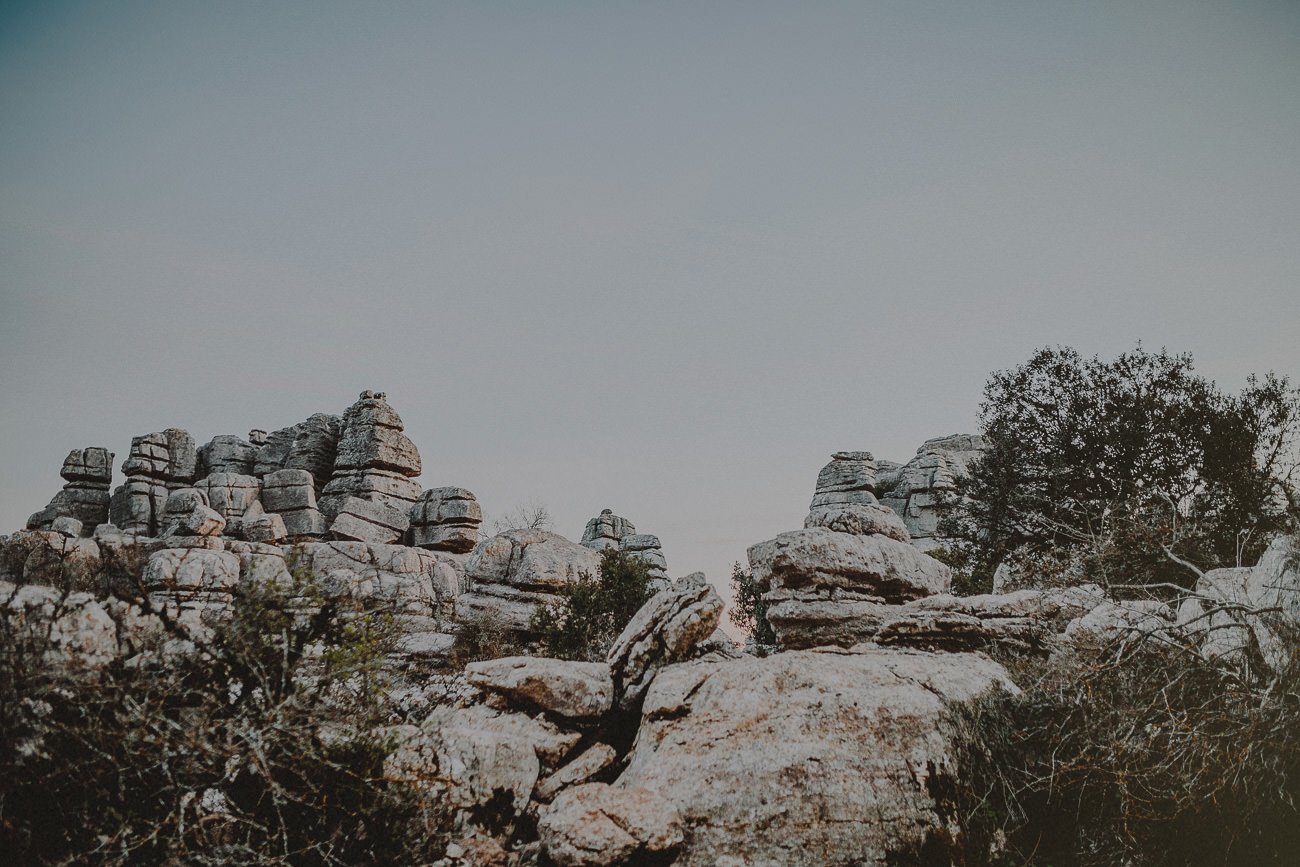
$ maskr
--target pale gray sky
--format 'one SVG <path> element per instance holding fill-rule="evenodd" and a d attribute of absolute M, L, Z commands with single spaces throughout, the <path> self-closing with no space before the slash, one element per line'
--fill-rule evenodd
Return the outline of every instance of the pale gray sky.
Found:
<path fill-rule="evenodd" d="M 16 529 L 60 487 L 59 464 L 69 448 L 103 444 L 124 458 L 131 435 L 178 425 L 198 437 L 289 425 L 316 411 L 341 412 L 363 388 L 386 391 L 424 457 L 424 486 L 468 486 L 492 514 L 531 499 L 549 504 L 559 531 L 576 538 L 587 518 L 607 506 L 662 538 L 672 574 L 702 569 L 721 583 L 749 544 L 801 525 L 817 471 L 833 450 L 864 448 L 901 461 L 926 437 L 971 429 L 988 371 L 1017 364 L 1044 343 L 1111 355 L 1137 343 L 1193 353 L 1202 372 L 1235 389 L 1252 370 L 1300 374 L 1300 3 L 908 3 L 3 3 L 0 20 L 0 530 Z"/>

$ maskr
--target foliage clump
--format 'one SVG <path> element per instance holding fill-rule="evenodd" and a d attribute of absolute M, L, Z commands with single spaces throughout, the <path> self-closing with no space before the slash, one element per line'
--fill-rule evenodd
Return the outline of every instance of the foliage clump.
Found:
<path fill-rule="evenodd" d="M 765 655 L 768 650 L 775 647 L 777 642 L 775 633 L 767 618 L 767 604 L 763 597 L 764 589 L 753 576 L 751 572 L 744 569 L 738 561 L 733 566 L 731 581 L 733 600 L 729 613 L 731 623 L 744 631 L 761 655 Z"/>
<path fill-rule="evenodd" d="M 1015 658 L 1006 662 L 1024 694 L 992 696 L 956 719 L 964 745 L 954 777 L 958 818 L 967 836 L 958 842 L 967 863 L 1157 867 L 1194 864 L 1289 865 L 1300 850 L 1300 653 L 1269 678 L 1253 678 L 1179 645 L 1150 639 L 1082 642 L 1071 651 L 1045 659 Z M 1292 646 L 1300 646 L 1300 630 L 1289 631 Z"/>
<path fill-rule="evenodd" d="M 385 733 L 390 717 L 382 660 L 395 635 L 385 612 L 360 610 L 322 594 L 312 577 L 295 573 L 290 584 L 241 585 L 232 597 L 230 616 L 199 630 L 154 607 L 163 631 L 141 653 L 88 672 L 54 652 L 38 624 L 0 617 L 0 848 L 12 863 L 354 864 L 423 861 L 438 856 L 445 844 L 446 816 L 422 801 L 413 789 L 384 779 L 383 762 L 394 745 Z"/>
<path fill-rule="evenodd" d="M 1294 499 L 1300 420 L 1300 391 L 1273 374 L 1250 378 L 1242 392 L 1230 395 L 1195 373 L 1190 355 L 1148 352 L 1139 347 L 1112 360 L 1086 359 L 1070 348 L 1043 348 L 1020 367 L 995 373 L 987 383 L 979 421 L 989 448 L 959 483 L 939 530 L 970 591 L 988 592 L 995 568 L 1010 556 L 1068 552 L 1077 580 L 1113 585 L 1193 584 L 1199 569 L 1254 563 L 1272 536 L 1287 526 L 1288 498 Z"/>
<path fill-rule="evenodd" d="M 559 590 L 560 600 L 555 604 L 540 607 L 531 619 L 530 630 L 537 635 L 544 655 L 564 659 L 594 661 L 603 660 L 613 642 L 636 613 L 652 595 L 650 565 L 642 559 L 626 552 L 611 548 L 603 550 L 596 577 L 584 572 Z"/>

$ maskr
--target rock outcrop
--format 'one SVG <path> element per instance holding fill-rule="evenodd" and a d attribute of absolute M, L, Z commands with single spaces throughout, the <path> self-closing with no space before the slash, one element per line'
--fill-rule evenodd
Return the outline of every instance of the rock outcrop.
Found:
<path fill-rule="evenodd" d="M 981 656 L 878 649 L 854 653 L 801 651 L 739 660 L 686 662 L 660 670 L 646 694 L 641 726 L 628 766 L 613 785 L 656 792 L 675 807 L 686 828 L 685 843 L 676 863 L 685 867 L 721 864 L 857 864 L 916 863 L 927 836 L 955 832 L 948 808 L 939 798 L 954 771 L 953 736 L 945 722 L 949 708 L 975 701 L 997 689 L 1016 690 L 1001 666 Z"/>
<path fill-rule="evenodd" d="M 611 867 L 628 864 L 662 862 L 664 856 L 676 851 L 684 840 L 682 821 L 676 810 L 668 800 L 647 789 L 635 787 L 615 787 L 601 783 L 590 783 L 568 789 L 542 812 L 538 824 L 538 833 L 544 852 L 556 867 Z"/>
<path fill-rule="evenodd" d="M 463 488 L 455 487 L 441 487 L 424 491 L 409 512 L 411 544 L 416 547 L 459 553 L 470 553 L 478 542 L 479 527 L 482 522 L 482 511 L 473 493 Z"/>
<path fill-rule="evenodd" d="M 875 500 L 876 466 L 869 452 L 837 452 L 821 471 L 804 529 L 784 533 L 750 547 L 748 557 L 754 579 L 764 588 L 768 619 L 784 648 L 800 648 L 831 644 L 848 647 L 872 637 L 881 629 L 889 607 L 948 591 L 951 580 L 949 568 L 908 544 L 908 534 L 899 517 Z"/>
<path fill-rule="evenodd" d="M 158 532 L 169 492 L 193 484 L 197 477 L 197 453 L 193 438 L 186 431 L 170 428 L 164 431 L 133 438 L 128 458 L 121 467 L 127 481 L 114 491 L 110 500 L 110 522 L 124 531 L 152 535 Z"/>
<path fill-rule="evenodd" d="M 402 421 L 380 392 L 365 391 L 344 414 L 330 481 L 321 492 L 319 507 L 332 523 L 350 497 L 375 502 L 407 515 L 420 496 L 420 485 L 412 479 L 421 473 L 421 459 L 414 445 L 404 434 Z"/>
<path fill-rule="evenodd" d="M 604 509 L 598 516 L 589 520 L 585 527 L 581 544 L 594 550 L 618 549 L 642 560 L 649 565 L 655 589 L 661 589 L 667 585 L 667 565 L 659 538 L 650 534 L 638 534 L 635 526 L 627 519 L 614 514 L 611 509 Z"/>
<path fill-rule="evenodd" d="M 532 616 L 540 605 L 550 605 L 558 601 L 557 590 L 584 575 L 596 576 L 600 558 L 596 552 L 550 531 L 535 529 L 517 529 L 504 532 L 478 545 L 465 562 L 465 573 L 471 590 L 457 598 L 456 609 L 461 618 L 490 614 L 497 617 L 518 633 L 529 633 Z"/>
<path fill-rule="evenodd" d="M 74 519 L 81 525 L 77 535 L 91 536 L 96 527 L 109 521 L 110 486 L 113 469 L 114 454 L 99 446 L 71 450 L 65 459 L 60 472 L 65 484 L 62 489 L 43 510 L 32 515 L 27 522 L 27 529 L 52 529 L 55 522 L 62 518 Z"/>
<path fill-rule="evenodd" d="M 982 455 L 987 447 L 982 436 L 968 434 L 957 434 L 928 440 L 919 447 L 915 457 L 903 465 L 881 461 L 877 485 L 883 502 L 901 517 L 914 545 L 927 551 L 940 546 L 935 539 L 939 517 L 938 505 L 944 496 L 951 494 L 955 489 L 956 478 L 967 474 L 972 463 Z"/>

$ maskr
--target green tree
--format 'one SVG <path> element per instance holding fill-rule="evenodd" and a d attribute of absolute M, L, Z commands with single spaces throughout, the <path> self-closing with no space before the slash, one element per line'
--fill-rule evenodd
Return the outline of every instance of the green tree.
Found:
<path fill-rule="evenodd" d="M 1025 365 L 993 374 L 986 387 L 979 421 L 989 449 L 960 483 L 940 528 L 952 553 L 952 562 L 965 569 L 972 589 L 988 589 L 994 568 L 1013 552 L 1074 551 L 1082 577 L 1111 584 L 1192 583 L 1199 568 L 1254 562 L 1271 536 L 1288 525 L 1287 497 L 1294 499 L 1297 437 L 1300 433 L 1300 392 L 1274 374 L 1252 378 L 1240 394 L 1226 394 L 1195 373 L 1190 355 L 1147 352 L 1140 347 L 1111 361 L 1084 358 L 1070 348 L 1041 348 Z"/>
<path fill-rule="evenodd" d="M 730 609 L 729 618 L 734 625 L 745 631 L 759 647 L 767 647 L 776 645 L 776 636 L 767 618 L 767 605 L 763 598 L 763 589 L 753 577 L 752 573 L 743 569 L 740 563 L 733 563 L 731 581 L 733 592 L 733 602 Z"/>
<path fill-rule="evenodd" d="M 619 634 L 650 597 L 650 565 L 643 559 L 616 549 L 606 549 L 602 553 L 596 577 L 584 572 L 560 590 L 561 600 L 556 604 L 538 608 L 529 626 L 538 636 L 546 655 L 562 659 L 601 660 Z"/>

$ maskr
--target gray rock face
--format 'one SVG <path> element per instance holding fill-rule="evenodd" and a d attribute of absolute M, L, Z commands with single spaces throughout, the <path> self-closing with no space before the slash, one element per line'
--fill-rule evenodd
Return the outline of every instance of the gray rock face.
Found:
<path fill-rule="evenodd" d="M 251 506 L 260 502 L 261 490 L 261 482 L 254 476 L 223 472 L 215 472 L 194 483 L 194 488 L 203 494 L 209 507 L 221 515 L 223 519 L 235 529 Z"/>
<path fill-rule="evenodd" d="M 832 454 L 832 460 L 819 473 L 815 492 L 810 508 L 815 509 L 825 506 L 853 503 L 874 504 L 877 466 L 870 451 L 842 451 Z"/>
<path fill-rule="evenodd" d="M 886 462 L 881 464 L 878 487 L 883 503 L 895 511 L 903 520 L 915 545 L 922 550 L 929 550 L 939 546 L 935 538 L 939 516 L 937 507 L 941 500 L 955 489 L 955 478 L 968 474 L 971 464 L 981 456 L 986 448 L 984 438 L 977 435 L 959 434 L 928 440 L 918 448 L 916 456 L 904 466 Z"/>
<path fill-rule="evenodd" d="M 597 575 L 600 556 L 594 551 L 547 530 L 518 529 L 507 531 L 481 543 L 469 556 L 464 564 L 471 590 L 457 599 L 457 612 L 462 618 L 491 613 L 502 618 L 516 632 L 527 632 L 532 615 L 539 605 L 554 604 L 558 588 L 576 581 L 581 574 Z"/>
<path fill-rule="evenodd" d="M 226 473 L 247 476 L 254 475 L 259 448 L 235 435 L 218 435 L 198 449 L 199 475 L 204 476 L 216 473 Z"/>
<path fill-rule="evenodd" d="M 409 526 L 409 519 L 407 513 L 380 502 L 365 500 L 355 497 L 348 497 L 340 503 L 335 519 L 330 523 L 330 533 L 335 539 L 388 544 L 400 541 Z"/>
<path fill-rule="evenodd" d="M 597 774 L 614 764 L 618 758 L 616 751 L 608 744 L 596 742 L 549 776 L 539 782 L 534 791 L 534 798 L 543 802 L 551 801 L 559 792 L 570 786 L 578 785 L 588 781 Z"/>
<path fill-rule="evenodd" d="M 343 428 L 334 465 L 335 470 L 354 470 L 375 469 L 388 470 L 406 477 L 418 476 L 421 472 L 420 456 L 414 445 L 403 433 L 403 422 L 387 402 L 383 393 L 366 391 L 343 415 Z"/>
<path fill-rule="evenodd" d="M 410 511 L 411 544 L 417 547 L 461 553 L 471 552 L 478 542 L 478 528 L 482 521 L 482 511 L 474 495 L 466 489 L 455 487 L 442 487 L 425 491 Z"/>
<path fill-rule="evenodd" d="M 523 813 L 541 774 L 560 765 L 582 738 L 579 734 L 560 730 L 550 723 L 519 714 L 498 712 L 479 704 L 465 708 L 439 707 L 418 727 L 405 727 L 399 747 L 385 762 L 385 777 L 415 784 L 454 808 L 469 809 L 482 806 L 504 793 L 515 814 Z"/>
<path fill-rule="evenodd" d="M 641 700 L 658 670 L 662 667 L 687 658 L 698 645 L 710 638 L 718 625 L 724 605 L 721 599 L 700 572 L 679 579 L 671 588 L 660 591 L 639 610 L 612 645 L 607 657 L 621 708 L 630 708 Z"/>
<path fill-rule="evenodd" d="M 264 436 L 264 441 L 258 452 L 254 468 L 254 475 L 263 476 L 282 469 L 306 470 L 311 474 L 316 491 L 320 492 L 329 481 L 334 469 L 338 441 L 341 433 L 342 423 L 338 416 L 316 413 L 304 421 Z M 250 441 L 255 438 L 250 431 Z"/>
<path fill-rule="evenodd" d="M 636 528 L 630 521 L 614 514 L 611 509 L 604 509 L 598 516 L 589 520 L 584 530 L 581 544 L 594 550 L 602 550 L 606 548 L 618 548 L 624 536 L 636 534 Z"/>
<path fill-rule="evenodd" d="M 326 517 L 317 509 L 313 477 L 309 471 L 302 469 L 283 469 L 268 474 L 262 478 L 262 506 L 266 512 L 278 514 L 281 519 L 286 537 L 294 540 L 317 539 L 327 531 Z"/>
<path fill-rule="evenodd" d="M 43 510 L 31 516 L 26 524 L 29 529 L 50 529 L 59 518 L 73 519 L 81 523 L 83 535 L 91 535 L 95 528 L 109 521 L 110 487 L 114 455 L 100 446 L 71 450 L 63 463 L 60 474 L 65 481 L 64 487 Z"/>
<path fill-rule="evenodd" d="M 0 579 L 0 619 L 4 619 L 6 632 L 17 642 L 22 642 L 25 636 L 39 637 L 40 645 L 46 647 L 47 658 L 51 661 L 79 668 L 97 668 L 113 660 L 118 653 L 118 627 L 107 608 L 108 603 L 96 600 L 89 592 L 66 593 L 55 588 L 28 584 L 21 587 Z"/>
<path fill-rule="evenodd" d="M 902 519 L 891 509 L 878 503 L 844 503 L 813 508 L 805 520 L 805 529 L 821 527 L 839 533 L 854 535 L 865 535 L 880 534 L 901 542 L 910 542 L 910 536 Z"/>
<path fill-rule="evenodd" d="M 604 509 L 599 515 L 587 522 L 581 544 L 596 551 L 615 549 L 625 551 L 650 565 L 651 576 L 661 590 L 667 583 L 667 565 L 658 537 L 650 534 L 638 534 L 634 525 L 627 519 L 614 514 L 611 509 Z"/>
<path fill-rule="evenodd" d="M 538 709 L 566 719 L 593 719 L 607 713 L 613 705 L 614 689 L 608 666 L 602 663 L 577 662 L 537 657 L 517 656 L 473 663 L 466 667 L 465 678 L 471 685 L 502 696 L 529 709 Z"/>
<path fill-rule="evenodd" d="M 815 589 L 860 594 L 862 598 L 895 603 L 949 591 L 951 579 L 950 568 L 904 543 L 881 535 L 856 536 L 820 528 L 784 532 L 774 539 L 751 546 L 747 554 L 755 579 L 773 591 Z"/>
<path fill-rule="evenodd" d="M 949 827 L 946 807 L 930 793 L 944 791 L 944 778 L 954 772 L 953 741 L 945 720 L 948 707 L 974 701 L 998 688 L 1016 691 L 1002 667 L 986 658 L 964 654 L 934 654 L 897 650 L 877 650 L 860 653 L 792 652 L 733 661 L 693 661 L 661 669 L 645 697 L 641 728 L 629 764 L 614 786 L 646 788 L 675 805 L 686 826 L 685 842 L 675 863 L 687 867 L 720 864 L 865 864 L 912 863 L 928 831 Z"/>
<path fill-rule="evenodd" d="M 544 853 L 556 867 L 609 867 L 663 858 L 679 848 L 684 838 L 681 818 L 670 802 L 649 790 L 635 787 L 614 787 L 601 783 L 589 783 L 566 790 L 558 796 L 550 807 L 542 811 L 538 824 L 538 833 Z"/>
<path fill-rule="evenodd" d="M 1300 624 L 1300 537 L 1282 536 L 1274 540 L 1255 566 L 1209 570 L 1200 577 L 1193 593 L 1187 597 L 1177 611 L 1179 629 L 1199 646 L 1202 654 L 1242 665 L 1249 661 L 1251 648 L 1257 648 L 1264 665 L 1276 672 L 1284 667 L 1297 650 L 1285 637 L 1288 631 Z"/>
<path fill-rule="evenodd" d="M 126 483 L 115 490 L 110 501 L 109 520 L 124 531 L 149 535 L 156 534 L 160 528 L 168 494 L 172 490 L 191 485 L 197 476 L 197 453 L 192 436 L 183 430 L 171 428 L 164 431 L 133 437 L 129 456 L 121 467 L 127 478 Z"/>

